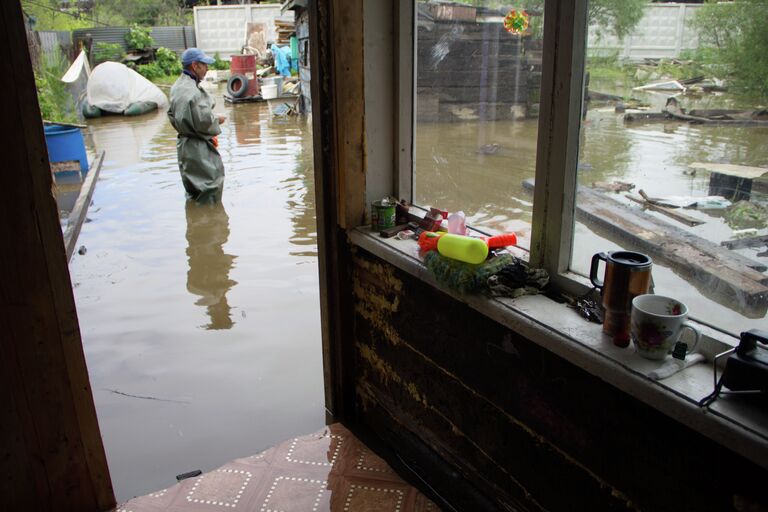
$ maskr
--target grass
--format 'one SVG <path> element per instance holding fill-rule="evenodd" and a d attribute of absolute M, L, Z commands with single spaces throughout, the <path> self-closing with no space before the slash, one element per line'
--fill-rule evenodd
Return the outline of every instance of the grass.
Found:
<path fill-rule="evenodd" d="M 70 65 L 60 52 L 56 52 L 43 58 L 40 70 L 36 71 L 35 78 L 38 100 L 42 118 L 47 121 L 69 123 L 76 123 L 78 119 L 76 112 L 75 102 L 61 78 Z"/>

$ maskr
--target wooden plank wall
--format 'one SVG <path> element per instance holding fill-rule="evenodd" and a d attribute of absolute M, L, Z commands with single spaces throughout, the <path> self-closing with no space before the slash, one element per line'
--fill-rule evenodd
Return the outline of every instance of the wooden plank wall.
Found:
<path fill-rule="evenodd" d="M 19 1 L 0 2 L 0 57 L 14 76 L 5 82 L 0 104 L 7 127 L 1 144 L 3 156 L 2 181 L 5 192 L 0 203 L 2 249 L 0 253 L 0 425 L 0 501 L 4 510 L 69 510 L 84 511 L 107 510 L 115 503 L 88 378 L 56 204 L 51 192 L 51 177 Z"/>
<path fill-rule="evenodd" d="M 354 383 L 357 405 L 349 420 L 360 430 L 377 434 L 397 455 L 393 463 L 403 460 L 458 510 L 731 510 L 735 503 L 755 511 L 768 504 L 767 471 L 617 389 L 447 295 L 359 248 L 353 257 L 354 307 Z"/>
<path fill-rule="evenodd" d="M 366 172 L 364 84 L 363 50 L 363 0 L 331 0 L 330 10 L 331 58 L 334 76 L 333 100 L 336 111 L 335 123 L 336 143 L 338 154 L 336 171 L 338 175 L 336 196 L 339 226 L 348 229 L 362 225 L 365 220 L 365 200 Z"/>

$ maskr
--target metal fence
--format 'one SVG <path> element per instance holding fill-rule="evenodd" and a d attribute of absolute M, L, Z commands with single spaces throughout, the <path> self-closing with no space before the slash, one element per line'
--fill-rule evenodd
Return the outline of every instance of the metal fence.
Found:
<path fill-rule="evenodd" d="M 695 12 L 702 5 L 669 3 L 667 4 L 647 4 L 643 17 L 632 33 L 620 41 L 614 36 L 602 33 L 599 26 L 589 26 L 589 54 L 594 55 L 616 55 L 623 60 L 639 61 L 648 58 L 678 58 L 682 51 L 698 48 L 698 34 L 690 24 Z"/>
<path fill-rule="evenodd" d="M 75 51 L 72 44 L 71 33 L 67 31 L 39 31 L 37 34 L 40 44 L 41 56 L 45 60 L 58 58 L 58 54 L 70 61 L 74 60 L 75 56 Z"/>
<path fill-rule="evenodd" d="M 182 52 L 187 48 L 196 46 L 196 39 L 193 27 L 172 26 L 168 27 L 152 27 L 150 35 L 155 41 L 155 47 L 166 47 L 178 53 Z M 124 52 L 128 50 L 125 38 L 131 28 L 127 27 L 93 27 L 95 28 L 79 29 L 72 32 L 72 39 L 74 44 L 77 45 L 79 41 L 87 41 L 89 37 L 94 44 L 99 43 L 104 43 L 119 44 Z"/>

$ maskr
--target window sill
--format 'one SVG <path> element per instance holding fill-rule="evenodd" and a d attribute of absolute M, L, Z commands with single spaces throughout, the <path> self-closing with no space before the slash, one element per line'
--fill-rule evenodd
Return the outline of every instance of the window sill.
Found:
<path fill-rule="evenodd" d="M 707 407 L 699 407 L 698 402 L 713 391 L 712 356 L 725 346 L 711 337 L 702 351 L 708 361 L 689 367 L 661 381 L 652 380 L 646 374 L 659 367 L 659 363 L 642 358 L 631 349 L 615 347 L 601 332 L 601 326 L 587 321 L 566 306 L 541 295 L 520 297 L 512 299 L 460 294 L 438 283 L 429 272 L 418 257 L 418 245 L 413 241 L 401 241 L 394 238 L 382 238 L 367 228 L 361 227 L 348 232 L 350 242 L 438 289 L 541 346 L 627 393 L 761 466 L 768 469 L 768 412 L 752 407 L 723 395 Z M 704 334 L 717 333 L 704 327 Z"/>

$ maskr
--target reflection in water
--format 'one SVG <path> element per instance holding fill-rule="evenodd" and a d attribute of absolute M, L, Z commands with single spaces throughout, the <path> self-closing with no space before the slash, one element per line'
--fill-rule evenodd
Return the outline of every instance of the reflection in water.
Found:
<path fill-rule="evenodd" d="M 236 256 L 224 253 L 223 245 L 227 242 L 230 233 L 229 218 L 221 201 L 214 204 L 201 204 L 187 200 L 186 205 L 186 237 L 188 245 L 186 251 L 189 267 L 187 275 L 187 290 L 192 294 L 201 297 L 194 304 L 206 307 L 210 322 L 204 329 L 211 330 L 229 329 L 234 325 L 226 295 L 237 282 L 228 278 Z"/>
<path fill-rule="evenodd" d="M 168 131 L 169 125 L 165 110 L 154 111 L 129 122 L 119 122 L 124 116 L 106 116 L 88 121 L 94 148 L 108 148 L 106 155 L 107 160 L 116 164 L 134 165 L 141 160 L 144 152 L 149 151 L 147 161 L 157 160 L 163 155 L 165 147 L 171 144 L 175 145 L 175 133 L 171 135 Z"/>
<path fill-rule="evenodd" d="M 293 233 L 289 241 L 294 245 L 299 246 L 298 250 L 294 249 L 289 254 L 296 256 L 317 256 L 315 208 L 314 203 L 315 193 L 312 169 L 313 163 L 312 141 L 311 137 L 304 137 L 300 143 L 300 148 L 296 155 L 297 160 L 295 175 L 282 181 L 281 185 L 289 194 L 286 204 L 290 212 L 291 221 L 293 225 Z"/>

